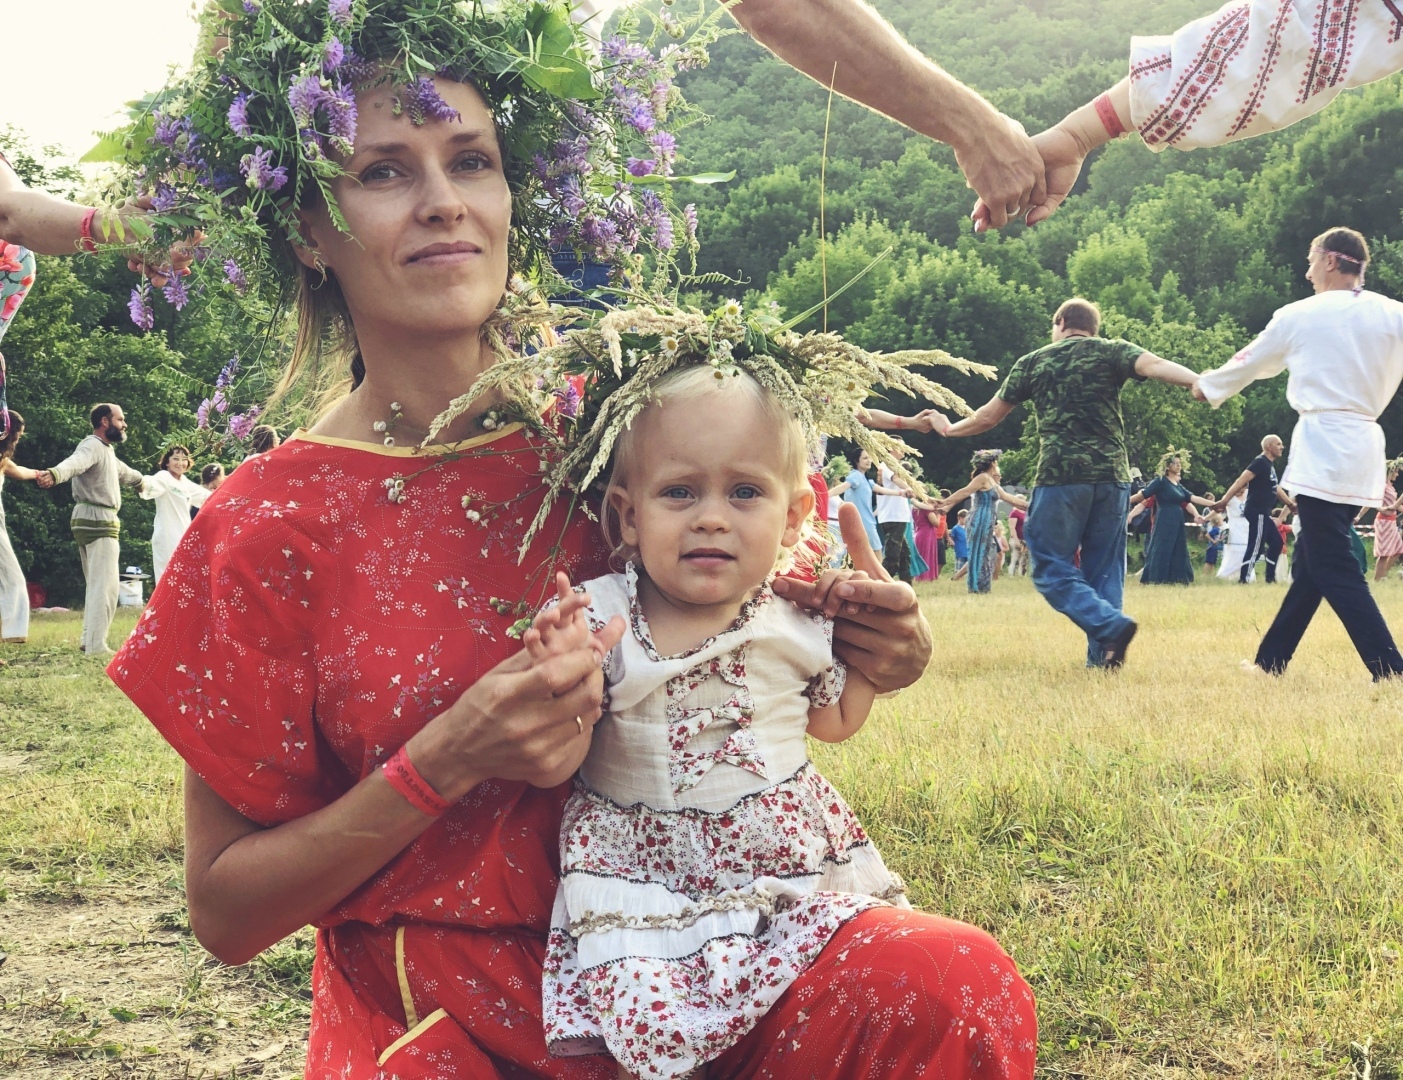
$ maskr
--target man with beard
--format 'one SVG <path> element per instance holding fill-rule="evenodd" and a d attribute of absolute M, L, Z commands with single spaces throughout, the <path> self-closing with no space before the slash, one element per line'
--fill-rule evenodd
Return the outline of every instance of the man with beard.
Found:
<path fill-rule="evenodd" d="M 119 545 L 121 486 L 141 487 L 145 480 L 141 473 L 118 460 L 113 447 L 126 439 L 126 423 L 122 407 L 106 403 L 94 406 L 90 415 L 93 433 L 81 441 L 72 455 L 51 469 L 39 473 L 37 484 L 46 489 L 71 480 L 75 505 L 70 524 L 79 552 L 86 583 L 82 651 L 91 656 L 111 656 L 106 637 L 119 600 Z"/>

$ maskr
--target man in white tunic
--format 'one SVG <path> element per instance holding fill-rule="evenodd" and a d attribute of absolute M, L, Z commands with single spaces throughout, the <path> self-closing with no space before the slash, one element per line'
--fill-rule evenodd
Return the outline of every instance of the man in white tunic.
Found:
<path fill-rule="evenodd" d="M 1301 525 L 1292 584 L 1273 623 L 1261 642 L 1254 664 L 1273 675 L 1283 673 L 1323 597 L 1333 608 L 1375 680 L 1403 674 L 1403 661 L 1351 549 L 1352 523 L 1361 506 L 1381 507 L 1385 482 L 1384 434 L 1376 421 L 1403 381 L 1403 304 L 1362 288 L 1369 252 L 1363 236 L 1351 229 L 1333 228 L 1311 242 L 1308 275 L 1316 295 L 1278 309 L 1266 330 L 1222 368 L 1201 375 L 1192 392 L 1216 407 L 1254 381 L 1288 371 L 1287 401 L 1301 415 L 1291 440 L 1292 456 L 1280 484 L 1295 497 Z"/>
<path fill-rule="evenodd" d="M 118 460 L 112 447 L 126 439 L 126 421 L 120 405 L 98 404 L 91 411 L 92 434 L 83 439 L 70 457 L 41 474 L 36 482 L 45 489 L 71 480 L 75 505 L 70 524 L 78 548 L 86 583 L 82 650 L 91 657 L 112 655 L 106 639 L 118 603 L 119 579 L 120 486 L 142 486 L 145 478 L 136 470 Z"/>

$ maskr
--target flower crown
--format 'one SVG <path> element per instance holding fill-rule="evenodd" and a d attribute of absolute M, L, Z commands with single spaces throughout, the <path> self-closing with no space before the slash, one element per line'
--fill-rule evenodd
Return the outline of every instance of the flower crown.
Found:
<path fill-rule="evenodd" d="M 1185 473 L 1189 470 L 1192 454 L 1188 449 L 1177 449 L 1171 444 L 1166 451 L 1159 459 L 1157 465 L 1157 475 L 1166 475 L 1169 464 L 1177 458 L 1181 466 L 1181 472 Z"/>
<path fill-rule="evenodd" d="M 852 441 L 891 469 L 903 485 L 922 492 L 925 488 L 894 450 L 915 452 L 890 435 L 864 427 L 857 419 L 858 409 L 878 386 L 925 398 L 939 407 L 967 415 L 972 411 L 960 396 L 912 369 L 914 365 L 944 367 L 993 379 L 996 369 L 933 350 L 911 350 L 885 354 L 868 352 L 832 333 L 797 334 L 774 314 L 746 315 L 737 301 L 728 301 L 711 313 L 653 298 L 638 298 L 628 307 L 606 311 L 586 326 L 566 331 L 558 342 L 528 356 L 506 356 L 486 371 L 469 392 L 454 400 L 431 426 L 426 445 L 484 395 L 500 394 L 513 416 L 527 420 L 539 417 L 548 395 L 558 399 L 557 417 L 563 421 L 545 431 L 556 442 L 543 467 L 545 497 L 521 544 L 523 557 L 556 501 L 566 496 L 576 502 L 609 468 L 615 440 L 654 399 L 660 382 L 671 373 L 688 366 L 710 365 L 719 381 L 743 371 L 755 379 L 797 418 L 810 444 L 824 434 Z M 578 319 L 580 314 L 523 299 L 503 319 L 522 338 L 528 326 L 557 326 Z"/>
<path fill-rule="evenodd" d="M 309 198 L 323 200 L 336 227 L 348 232 L 329 183 L 343 173 L 336 156 L 350 153 L 357 132 L 356 90 L 382 84 L 392 88 L 395 111 L 418 123 L 459 119 L 435 89 L 434 76 L 472 82 L 495 118 L 506 153 L 507 178 L 513 195 L 512 272 L 549 278 L 549 250 L 566 246 L 617 266 L 639 266 L 645 250 L 667 265 L 680 252 L 695 252 L 695 209 L 678 209 L 670 194 L 673 180 L 719 181 L 727 176 L 675 177 L 676 127 L 697 118 L 672 81 L 678 72 L 706 63 L 706 47 L 724 32 L 719 21 L 724 9 L 680 19 L 665 6 L 642 37 L 635 16 L 622 17 L 619 34 L 596 46 L 562 1 L 540 0 L 215 0 L 202 15 L 202 46 L 189 72 L 130 107 L 130 125 L 107 136 L 84 160 L 118 162 L 123 184 L 152 197 L 154 214 L 137 222 L 138 239 L 165 248 L 197 229 L 205 234 L 198 255 L 242 295 L 254 282 L 274 295 L 296 277 L 285 243 L 302 245 L 295 210 Z M 152 324 L 149 286 L 133 294 L 131 317 L 145 328 Z M 177 310 L 188 301 L 189 284 L 176 278 L 163 292 Z"/>
<path fill-rule="evenodd" d="M 975 452 L 971 459 L 971 468 L 977 471 L 986 468 L 1000 458 L 1004 451 L 1000 449 L 983 449 Z"/>

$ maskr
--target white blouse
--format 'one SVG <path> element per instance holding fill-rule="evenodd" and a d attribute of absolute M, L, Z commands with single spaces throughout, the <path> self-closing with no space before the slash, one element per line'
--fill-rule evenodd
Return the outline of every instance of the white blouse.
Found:
<path fill-rule="evenodd" d="M 1170 145 L 1183 150 L 1216 145 L 1279 130 L 1320 110 L 1343 90 L 1381 79 L 1403 68 L 1403 0 L 1233 0 L 1212 13 L 1189 23 L 1170 36 L 1132 37 L 1130 63 L 1132 120 L 1149 148 L 1158 151 Z"/>
<path fill-rule="evenodd" d="M 1288 465 L 1280 484 L 1290 492 L 1341 504 L 1378 507 L 1382 505 L 1385 476 L 1385 438 L 1376 421 L 1403 381 L 1403 304 L 1369 291 L 1331 290 L 1280 308 L 1263 332 L 1224 366 L 1200 376 L 1199 386 L 1214 408 L 1253 382 L 1288 371 L 1287 401 L 1301 415 L 1291 440 Z"/>

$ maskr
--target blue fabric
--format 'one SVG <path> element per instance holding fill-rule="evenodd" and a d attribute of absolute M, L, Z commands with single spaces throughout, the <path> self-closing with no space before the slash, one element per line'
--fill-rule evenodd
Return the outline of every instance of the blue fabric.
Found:
<path fill-rule="evenodd" d="M 864 474 L 853 469 L 845 480 L 849 486 L 843 493 L 843 500 L 856 506 L 860 515 L 866 534 L 874 552 L 880 554 L 883 548 L 875 516 L 873 482 Z"/>
<path fill-rule="evenodd" d="M 966 578 L 968 591 L 975 593 L 990 593 L 999 548 L 994 538 L 995 508 L 998 498 L 993 488 L 976 492 L 973 497 L 973 509 L 968 519 L 969 570 Z"/>
<path fill-rule="evenodd" d="M 1129 496 L 1129 483 L 1108 483 L 1059 485 L 1035 487 L 1024 534 L 1031 558 L 1034 585 L 1054 609 L 1068 616 L 1088 636 L 1087 666 L 1102 666 L 1104 659 L 1103 643 L 1114 639 L 1133 622 L 1121 612 L 1125 572 L 1126 538 L 1125 525 Z M 1080 548 L 1080 566 L 1075 562 Z"/>
<path fill-rule="evenodd" d="M 950 539 L 953 546 L 956 559 L 962 563 L 968 559 L 968 542 L 966 528 L 962 525 L 957 525 L 949 530 Z"/>
<path fill-rule="evenodd" d="M 913 522 L 907 522 L 906 529 L 907 548 L 909 553 L 909 573 L 912 578 L 917 578 L 925 574 L 930 570 L 930 566 L 922 556 L 916 545 Z"/>

